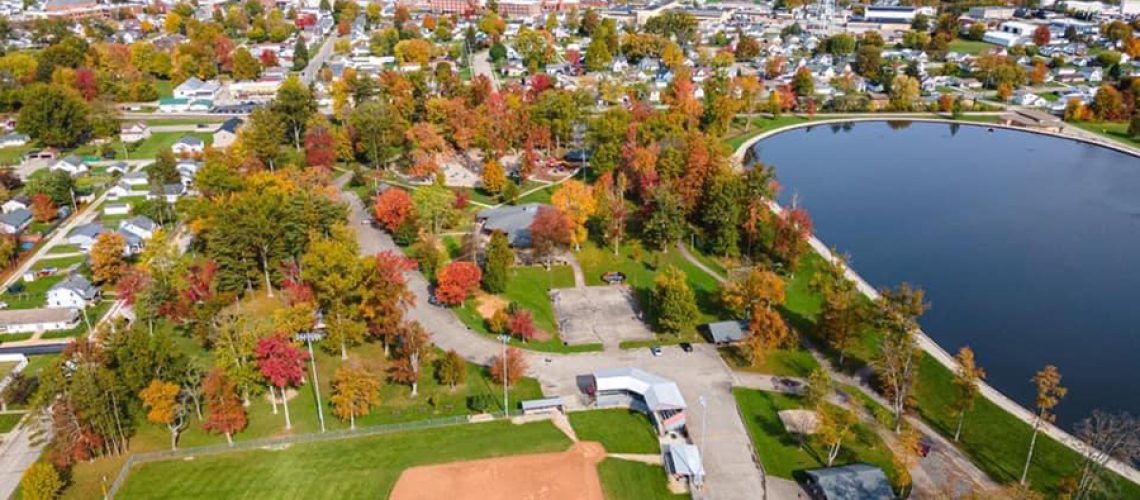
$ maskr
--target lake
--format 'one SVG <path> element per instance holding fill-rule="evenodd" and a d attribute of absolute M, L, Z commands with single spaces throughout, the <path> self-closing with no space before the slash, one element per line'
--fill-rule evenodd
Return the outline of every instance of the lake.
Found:
<path fill-rule="evenodd" d="M 818 238 L 850 256 L 850 265 L 874 287 L 892 286 L 905 281 L 922 286 L 932 307 L 921 320 L 924 331 L 953 355 L 962 344 L 972 346 L 993 385 L 1026 406 L 1032 405 L 1036 391 L 1029 379 L 1046 364 L 1057 364 L 1069 393 L 1058 406 L 1059 422 L 1066 427 L 1098 408 L 1140 413 L 1140 216 L 1140 159 L 1096 146 L 1024 132 L 936 123 L 865 122 L 791 130 L 760 141 L 752 150 L 757 159 L 774 167 L 782 187 L 780 203 L 786 207 L 794 199 L 811 213 Z"/>

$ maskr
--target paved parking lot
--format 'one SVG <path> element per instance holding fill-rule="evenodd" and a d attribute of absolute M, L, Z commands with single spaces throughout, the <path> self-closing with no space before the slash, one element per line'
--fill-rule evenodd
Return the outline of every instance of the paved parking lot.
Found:
<path fill-rule="evenodd" d="M 629 288 L 624 286 L 595 286 L 552 290 L 551 295 L 561 340 L 571 345 L 601 343 L 608 348 L 617 348 L 622 341 L 653 340 L 655 336 L 642 320 L 636 300 Z"/>

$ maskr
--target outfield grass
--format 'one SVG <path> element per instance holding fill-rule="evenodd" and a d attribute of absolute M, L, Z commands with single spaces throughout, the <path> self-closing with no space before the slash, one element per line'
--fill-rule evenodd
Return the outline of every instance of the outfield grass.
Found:
<path fill-rule="evenodd" d="M 981 53 L 990 50 L 999 49 L 997 45 L 992 44 L 981 41 L 967 40 L 959 38 L 951 41 L 948 47 L 948 51 L 972 55 Z"/>
<path fill-rule="evenodd" d="M 752 441 L 766 473 L 780 478 L 793 479 L 793 472 L 826 466 L 826 449 L 809 437 L 801 443 L 798 437 L 786 432 L 777 414 L 781 410 L 803 408 L 800 397 L 749 389 L 734 388 L 733 392 Z M 833 465 L 837 466 L 858 462 L 866 462 L 882 468 L 893 482 L 896 478 L 891 452 L 870 427 L 861 423 L 854 426 L 854 437 L 844 443 Z"/>
<path fill-rule="evenodd" d="M 573 412 L 568 414 L 569 420 L 579 439 L 583 441 L 595 441 L 601 443 L 608 453 L 657 454 L 661 451 L 653 426 L 644 414 L 629 409 L 608 409 Z"/>
<path fill-rule="evenodd" d="M 119 495 L 123 498 L 239 498 L 262 497 L 295 498 L 384 498 L 390 493 L 402 471 L 413 466 L 523 454 L 561 451 L 569 447 L 570 441 L 549 422 L 514 425 L 503 421 L 414 431 L 315 443 L 297 444 L 284 449 L 243 451 L 226 454 L 143 464 L 133 471 Z"/>
<path fill-rule="evenodd" d="M 670 492 L 667 488 L 667 477 L 662 466 L 615 459 L 607 459 L 598 464 L 599 477 L 607 500 L 644 500 L 689 498 L 689 495 L 677 495 Z"/>

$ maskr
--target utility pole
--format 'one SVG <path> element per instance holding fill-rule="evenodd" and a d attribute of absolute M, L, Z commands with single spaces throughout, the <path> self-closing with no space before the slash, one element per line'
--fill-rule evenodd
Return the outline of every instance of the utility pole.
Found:
<path fill-rule="evenodd" d="M 297 333 L 297 338 L 306 342 L 310 359 L 314 393 L 316 401 L 319 422 L 322 433 L 326 431 L 326 427 L 319 389 L 319 382 L 315 362 L 315 357 L 313 347 L 313 340 L 319 341 L 323 339 L 324 333 L 320 330 L 324 330 L 323 315 L 318 311 L 313 331 Z"/>
<path fill-rule="evenodd" d="M 502 346 L 503 390 L 503 399 L 504 417 L 509 419 L 508 379 L 509 380 L 508 368 L 506 350 L 510 337 L 506 335 L 499 335 L 498 339 L 502 342 Z"/>

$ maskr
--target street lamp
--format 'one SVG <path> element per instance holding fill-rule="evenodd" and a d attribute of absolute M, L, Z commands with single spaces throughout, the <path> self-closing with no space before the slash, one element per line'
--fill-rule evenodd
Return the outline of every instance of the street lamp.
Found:
<path fill-rule="evenodd" d="M 699 405 L 702 407 L 701 438 L 698 447 L 703 461 L 707 427 L 707 404 L 704 396 L 703 395 L 698 398 Z"/>
<path fill-rule="evenodd" d="M 297 334 L 297 339 L 307 343 L 308 350 L 310 357 L 314 392 L 316 399 L 318 415 L 321 430 L 322 434 L 326 429 L 319 389 L 319 382 L 317 376 L 317 371 L 315 365 L 315 358 L 313 348 L 313 341 L 320 341 L 325 335 L 319 331 L 313 331 L 309 332 L 302 332 Z"/>
<path fill-rule="evenodd" d="M 505 418 L 509 417 L 508 380 L 509 382 L 508 372 L 508 368 L 506 351 L 510 338 L 508 335 L 499 335 L 498 339 L 502 344 L 502 364 L 503 400 L 504 416 Z"/>

